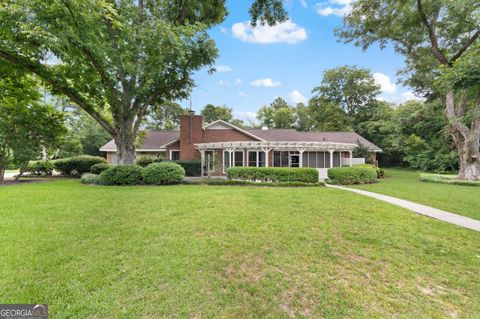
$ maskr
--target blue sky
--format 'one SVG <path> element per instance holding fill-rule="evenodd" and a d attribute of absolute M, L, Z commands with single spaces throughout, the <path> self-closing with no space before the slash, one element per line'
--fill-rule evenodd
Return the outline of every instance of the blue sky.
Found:
<path fill-rule="evenodd" d="M 375 46 L 364 52 L 359 48 L 338 42 L 333 33 L 335 27 L 341 25 L 343 13 L 347 11 L 352 0 L 290 0 L 285 3 L 290 16 L 290 21 L 272 28 L 266 26 L 252 30 L 249 24 L 248 9 L 251 1 L 229 0 L 227 4 L 229 14 L 223 23 L 209 31 L 220 52 L 216 62 L 217 72 L 212 75 L 208 74 L 206 69 L 198 72 L 194 75 L 197 85 L 192 94 L 192 108 L 198 112 L 205 104 L 226 105 L 233 108 L 235 116 L 244 120 L 253 118 L 258 108 L 271 102 L 275 97 L 280 96 L 293 105 L 311 97 L 311 90 L 321 82 L 323 70 L 343 65 L 355 65 L 371 69 L 377 81 L 382 87 L 382 98 L 393 102 L 400 103 L 410 98 L 414 98 L 409 88 L 396 84 L 396 72 L 403 67 L 403 57 L 395 54 L 392 48 L 381 50 Z M 188 101 L 182 101 L 182 105 L 188 106 Z"/>

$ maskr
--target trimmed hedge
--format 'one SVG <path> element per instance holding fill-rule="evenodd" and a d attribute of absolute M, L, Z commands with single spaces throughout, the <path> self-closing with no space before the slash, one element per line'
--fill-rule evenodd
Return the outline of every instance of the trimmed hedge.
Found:
<path fill-rule="evenodd" d="M 379 167 L 372 164 L 362 164 L 360 165 L 355 165 L 353 166 L 360 167 L 369 167 L 374 168 L 377 174 L 377 178 L 384 178 L 385 174 L 383 169 Z"/>
<path fill-rule="evenodd" d="M 99 157 L 86 155 L 81 155 L 79 156 L 56 160 L 54 164 L 56 170 L 64 174 L 69 175 L 80 175 L 84 173 L 90 172 L 92 166 L 99 163 L 106 163 L 106 161 L 103 157 Z"/>
<path fill-rule="evenodd" d="M 377 178 L 377 171 L 373 168 L 369 166 L 365 165 L 357 165 L 359 166 L 345 167 L 337 167 L 328 169 L 328 177 L 332 183 L 339 184 L 347 185 L 352 184 L 365 184 L 372 183 L 376 182 Z"/>
<path fill-rule="evenodd" d="M 181 183 L 185 175 L 185 171 L 183 167 L 178 164 L 170 162 L 163 162 L 161 163 L 154 163 L 149 165 L 143 169 L 143 180 L 146 184 L 161 185 L 165 185 L 176 184 Z"/>
<path fill-rule="evenodd" d="M 435 174 L 420 174 L 420 176 L 419 180 L 422 182 L 445 184 L 455 185 L 466 186 L 480 187 L 480 180 L 475 181 L 461 180 L 457 178 L 454 176 L 449 176 L 439 174 L 433 175 Z"/>
<path fill-rule="evenodd" d="M 185 171 L 185 175 L 188 176 L 200 176 L 201 174 L 201 161 L 199 160 L 179 160 L 177 161 L 165 161 L 168 162 L 172 162 L 177 164 L 183 167 Z"/>
<path fill-rule="evenodd" d="M 102 173 L 104 171 L 110 168 L 111 166 L 110 164 L 106 163 L 100 163 L 93 165 L 90 170 L 91 173 L 94 174 L 98 175 Z"/>
<path fill-rule="evenodd" d="M 99 175 L 88 173 L 84 173 L 81 177 L 81 183 L 86 184 L 100 184 L 100 180 Z"/>
<path fill-rule="evenodd" d="M 100 184 L 107 185 L 134 185 L 141 184 L 143 179 L 142 176 L 142 167 L 135 165 L 117 165 L 112 167 L 102 172 L 99 176 L 99 180 Z"/>
<path fill-rule="evenodd" d="M 51 176 L 53 172 L 54 168 L 54 164 L 52 161 L 44 160 L 41 160 L 37 161 L 30 161 L 27 166 L 26 171 L 27 172 L 29 172 L 34 175 L 44 175 Z"/>
<path fill-rule="evenodd" d="M 184 181 L 183 184 L 190 185 L 200 185 L 223 186 L 248 186 L 271 187 L 317 187 L 326 185 L 322 182 L 313 183 L 293 182 L 254 182 L 250 181 L 232 180 L 219 179 L 211 178 L 213 179 L 206 178 L 208 179 L 202 179 L 194 181 Z"/>
<path fill-rule="evenodd" d="M 136 158 L 135 163 L 136 164 L 142 167 L 145 167 L 153 163 L 155 159 L 153 156 L 145 155 L 141 155 Z"/>
<path fill-rule="evenodd" d="M 258 182 L 256 181 L 265 182 L 287 182 L 318 183 L 319 179 L 319 172 L 314 168 L 286 168 L 264 167 L 230 167 L 226 172 L 229 179 Z"/>

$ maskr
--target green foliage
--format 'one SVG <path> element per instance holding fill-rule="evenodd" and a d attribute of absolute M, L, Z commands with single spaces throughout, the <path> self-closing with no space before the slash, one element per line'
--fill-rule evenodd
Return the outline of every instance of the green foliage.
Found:
<path fill-rule="evenodd" d="M 99 175 L 91 173 L 83 173 L 80 180 L 82 184 L 100 184 L 100 180 Z"/>
<path fill-rule="evenodd" d="M 314 168 L 286 168 L 264 167 L 232 167 L 225 170 L 229 179 L 248 181 L 271 182 L 293 182 L 314 183 L 318 183 L 319 178 L 318 171 Z"/>
<path fill-rule="evenodd" d="M 316 98 L 333 103 L 341 108 L 351 116 L 358 114 L 364 108 L 371 104 L 376 102 L 376 97 L 381 93 L 380 88 L 376 83 L 369 69 L 359 68 L 355 66 L 342 66 L 333 69 L 329 69 L 324 72 L 322 82 L 320 86 L 314 88 L 312 92 L 316 94 Z"/>
<path fill-rule="evenodd" d="M 68 4 L 39 0 L 4 1 L 0 10 L 0 36 L 0 58 L 2 63 L 37 75 L 54 94 L 63 94 L 93 117 L 122 147 L 119 153 L 120 163 L 131 163 L 134 159 L 134 142 L 139 128 L 149 110 L 155 105 L 187 97 L 194 85 L 192 74 L 205 66 L 212 65 L 217 54 L 215 43 L 207 33 L 209 28 L 223 21 L 226 11 L 224 1 L 138 1 L 134 0 L 120 1 L 96 1 L 70 0 Z"/>
<path fill-rule="evenodd" d="M 54 168 L 54 164 L 52 161 L 46 160 L 40 160 L 38 161 L 31 161 L 29 162 L 25 171 L 30 173 L 34 175 L 42 175 L 51 176 L 53 172 Z"/>
<path fill-rule="evenodd" d="M 265 106 L 261 107 L 257 113 L 257 118 L 261 124 L 270 128 L 290 128 L 294 127 L 296 120 L 296 116 L 295 109 L 290 106 L 286 101 L 281 98 L 277 97 L 269 106 Z"/>
<path fill-rule="evenodd" d="M 29 161 L 39 158 L 44 152 L 48 154 L 53 152 L 59 144 L 66 131 L 63 114 L 50 105 L 43 103 L 38 90 L 38 82 L 32 77 L 25 75 L 19 70 L 11 68 L 0 62 L 0 182 L 3 182 L 3 171 L 8 165 L 15 164 L 22 172 L 26 167 Z"/>
<path fill-rule="evenodd" d="M 146 119 L 146 128 L 153 130 L 175 130 L 179 128 L 180 120 L 180 115 L 187 115 L 189 112 L 189 110 L 181 107 L 178 103 L 172 102 L 167 102 L 165 103 L 159 103 L 158 105 L 154 105 L 149 111 L 148 115 Z"/>
<path fill-rule="evenodd" d="M 420 176 L 419 180 L 422 182 L 445 184 L 455 185 L 468 186 L 480 187 L 480 181 L 461 180 L 452 175 L 428 174 L 420 174 Z"/>
<path fill-rule="evenodd" d="M 86 155 L 82 155 L 78 156 L 69 158 L 56 160 L 54 163 L 55 169 L 63 174 L 68 175 L 75 175 L 79 176 L 84 173 L 89 173 L 93 165 L 100 163 L 106 163 L 105 158 Z"/>
<path fill-rule="evenodd" d="M 310 99 L 308 106 L 309 109 L 311 129 L 315 131 L 352 131 L 351 121 L 347 115 L 337 104 L 318 98 Z"/>
<path fill-rule="evenodd" d="M 110 168 L 111 166 L 110 164 L 106 163 L 99 163 L 95 164 L 91 167 L 90 172 L 93 174 L 99 175 L 100 174 L 104 171 Z"/>
<path fill-rule="evenodd" d="M 143 181 L 142 173 L 143 171 L 142 167 L 135 165 L 115 165 L 104 171 L 99 175 L 99 182 L 103 185 L 137 185 L 142 183 Z"/>
<path fill-rule="evenodd" d="M 209 178 L 204 178 L 206 179 L 201 179 L 193 181 L 184 181 L 183 184 L 192 185 L 200 185 L 223 186 L 249 186 L 272 187 L 316 187 L 326 185 L 322 182 L 313 183 L 295 182 L 256 182 L 240 180 L 223 179 Z"/>
<path fill-rule="evenodd" d="M 363 164 L 361 165 L 354 165 L 354 167 L 363 167 L 372 168 L 376 171 L 377 177 L 378 179 L 386 177 L 385 176 L 385 174 L 384 169 L 381 168 L 377 166 L 370 164 Z"/>
<path fill-rule="evenodd" d="M 336 167 L 328 169 L 328 177 L 332 183 L 337 184 L 347 185 L 354 184 L 362 184 L 375 183 L 377 180 L 377 171 L 373 167 L 364 165 L 357 165 L 359 166 L 345 167 Z"/>
<path fill-rule="evenodd" d="M 175 163 L 169 162 L 164 162 L 160 163 L 154 163 L 150 165 L 143 169 L 143 180 L 146 184 L 159 185 L 168 185 L 181 183 L 185 175 L 185 170 L 179 165 Z"/>
<path fill-rule="evenodd" d="M 283 6 L 283 0 L 255 0 L 249 10 L 250 15 L 252 19 L 252 25 L 255 26 L 259 23 L 263 25 L 263 24 L 274 25 L 277 23 L 286 21 L 288 19 L 288 15 Z"/>
<path fill-rule="evenodd" d="M 148 155 L 140 155 L 142 156 L 138 156 L 135 161 L 135 164 L 141 166 L 141 167 L 145 167 L 149 165 L 155 161 L 155 157 Z"/>
<path fill-rule="evenodd" d="M 232 121 L 233 117 L 233 110 L 227 106 L 226 105 L 222 106 L 215 106 L 211 104 L 206 104 L 201 111 L 201 114 L 204 118 L 205 123 L 211 123 L 218 120 L 222 120 L 228 122 Z"/>
<path fill-rule="evenodd" d="M 199 160 L 180 160 L 176 161 L 170 161 L 177 164 L 184 168 L 186 177 L 187 176 L 200 176 L 201 174 L 201 161 Z"/>

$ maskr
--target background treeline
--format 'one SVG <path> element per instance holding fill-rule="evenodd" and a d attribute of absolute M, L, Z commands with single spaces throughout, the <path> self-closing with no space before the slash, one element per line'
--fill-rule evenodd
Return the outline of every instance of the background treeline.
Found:
<path fill-rule="evenodd" d="M 256 128 L 264 126 L 271 128 L 292 128 L 302 131 L 354 131 L 379 146 L 384 151 L 378 156 L 381 166 L 401 166 L 428 171 L 449 172 L 458 170 L 458 161 L 456 152 L 450 147 L 451 143 L 445 130 L 447 120 L 444 114 L 442 101 L 438 99 L 412 100 L 399 104 L 390 103 L 379 98 L 381 91 L 369 70 L 352 66 L 343 66 L 325 71 L 320 85 L 312 90 L 314 96 L 305 104 L 291 105 L 282 98 L 276 98 L 271 104 L 263 106 L 257 111 L 257 121 L 245 122 L 234 117 L 233 108 L 223 105 L 217 106 L 208 104 L 202 108 L 201 113 L 207 123 L 220 119 L 245 128 Z M 177 129 L 179 124 L 179 116 L 189 112 L 175 102 L 156 107 L 146 119 L 145 129 Z"/>

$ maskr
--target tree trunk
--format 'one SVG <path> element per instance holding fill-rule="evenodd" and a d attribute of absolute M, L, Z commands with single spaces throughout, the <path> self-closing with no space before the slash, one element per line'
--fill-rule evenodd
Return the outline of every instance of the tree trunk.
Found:
<path fill-rule="evenodd" d="M 4 181 L 5 167 L 1 166 L 3 167 L 0 167 L 0 183 L 3 183 Z"/>
<path fill-rule="evenodd" d="M 446 113 L 449 123 L 449 131 L 453 139 L 454 145 L 458 153 L 460 166 L 458 178 L 464 180 L 476 180 L 480 179 L 480 103 L 480 96 L 477 102 L 475 114 L 470 128 L 461 121 L 461 118 L 465 115 L 466 109 L 466 100 L 456 105 L 453 91 L 446 94 Z"/>
<path fill-rule="evenodd" d="M 136 157 L 135 144 L 135 134 L 128 127 L 124 128 L 119 128 L 117 133 L 114 139 L 117 147 L 117 151 L 118 163 L 120 165 L 126 164 L 130 164 L 134 163 Z"/>

